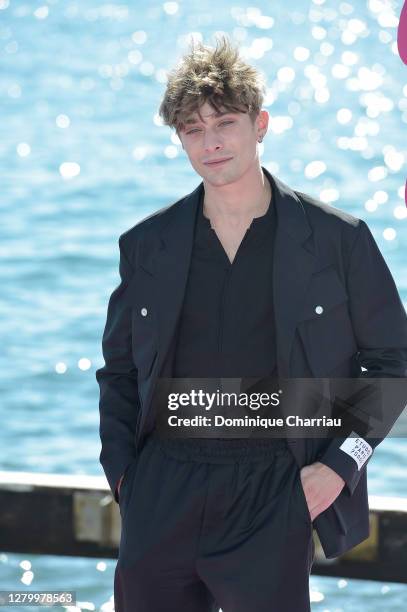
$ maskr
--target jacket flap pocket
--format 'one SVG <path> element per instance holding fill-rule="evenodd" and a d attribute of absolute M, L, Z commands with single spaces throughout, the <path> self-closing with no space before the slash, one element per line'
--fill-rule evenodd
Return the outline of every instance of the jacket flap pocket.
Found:
<path fill-rule="evenodd" d="M 348 306 L 348 294 L 333 266 L 328 266 L 312 278 L 305 299 L 298 323 L 298 332 L 314 376 L 319 377 L 327 376 L 353 357 L 357 350 L 356 340 Z"/>
<path fill-rule="evenodd" d="M 312 277 L 305 296 L 303 307 L 301 311 L 300 320 L 316 319 L 324 316 L 324 314 L 332 310 L 340 304 L 342 304 L 348 300 L 348 295 L 344 286 L 340 280 L 335 268 L 332 265 L 327 267 Z"/>

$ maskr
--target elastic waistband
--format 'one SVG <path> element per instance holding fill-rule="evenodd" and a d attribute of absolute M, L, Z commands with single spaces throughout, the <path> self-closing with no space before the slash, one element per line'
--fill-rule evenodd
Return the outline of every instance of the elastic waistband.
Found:
<path fill-rule="evenodd" d="M 249 461 L 285 454 L 290 452 L 286 439 L 274 438 L 265 439 L 245 438 L 216 439 L 206 438 L 160 438 L 154 430 L 150 435 L 152 441 L 158 444 L 164 452 L 171 456 L 185 460 L 208 462 L 227 462 L 235 460 L 244 461 Z"/>

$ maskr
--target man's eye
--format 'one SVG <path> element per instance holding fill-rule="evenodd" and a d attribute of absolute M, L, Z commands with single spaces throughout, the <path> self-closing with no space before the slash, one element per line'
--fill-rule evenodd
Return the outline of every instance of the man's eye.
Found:
<path fill-rule="evenodd" d="M 231 124 L 235 122 L 232 120 L 227 120 L 222 122 L 218 125 Z M 197 128 L 191 130 L 185 133 L 188 135 L 191 134 L 197 131 L 201 131 Z"/>

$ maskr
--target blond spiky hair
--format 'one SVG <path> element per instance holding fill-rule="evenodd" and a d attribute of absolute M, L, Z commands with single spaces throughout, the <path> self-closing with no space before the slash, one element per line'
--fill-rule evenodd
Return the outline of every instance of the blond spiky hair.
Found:
<path fill-rule="evenodd" d="M 159 109 L 159 114 L 164 124 L 176 129 L 177 133 L 185 127 L 184 121 L 196 111 L 200 117 L 200 108 L 206 101 L 218 112 L 221 106 L 231 112 L 239 112 L 248 113 L 253 123 L 262 107 L 265 93 L 265 78 L 259 70 L 243 61 L 239 56 L 238 48 L 232 45 L 228 38 L 223 35 L 216 43 L 215 49 L 192 40 L 189 53 L 182 57 L 177 66 L 168 73 L 168 79 L 165 93 Z"/>

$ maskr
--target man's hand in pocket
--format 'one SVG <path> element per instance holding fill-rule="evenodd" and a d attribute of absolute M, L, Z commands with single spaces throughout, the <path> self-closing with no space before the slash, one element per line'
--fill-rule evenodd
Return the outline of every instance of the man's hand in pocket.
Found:
<path fill-rule="evenodd" d="M 320 462 L 315 462 L 302 468 L 300 472 L 301 481 L 308 506 L 312 521 L 322 512 L 332 504 L 338 496 L 345 485 L 345 481 L 331 468 Z"/>

